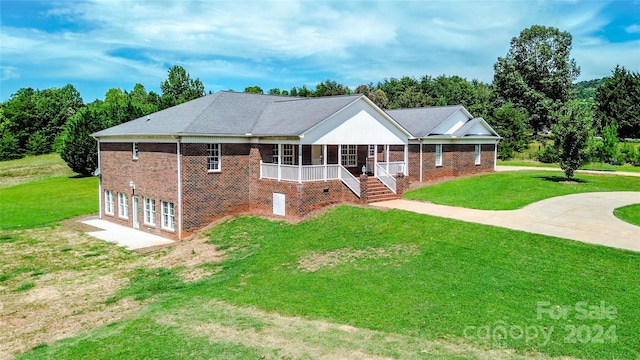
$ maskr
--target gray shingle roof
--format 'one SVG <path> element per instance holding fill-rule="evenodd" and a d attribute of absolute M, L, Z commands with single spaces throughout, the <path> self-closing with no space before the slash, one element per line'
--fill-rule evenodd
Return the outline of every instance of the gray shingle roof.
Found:
<path fill-rule="evenodd" d="M 218 92 L 131 121 L 94 133 L 95 137 L 112 136 L 158 135 L 244 135 L 248 134 L 273 136 L 299 135 L 344 107 L 358 99 L 361 95 L 312 98 L 300 98 L 229 92 Z"/>
<path fill-rule="evenodd" d="M 296 136 L 304 133 L 332 115 L 364 96 L 360 94 L 354 95 L 311 98 L 287 97 L 222 91 L 187 102 L 92 134 L 96 137 L 123 136 L 162 135 L 168 136 L 201 135 L 244 136 L 250 134 L 254 136 Z M 452 106 L 391 110 L 385 112 L 414 137 L 421 138 L 428 136 L 432 130 L 454 113 L 465 107 L 459 105 Z M 462 126 L 456 133 L 466 134 L 467 130 L 477 123 L 475 118 Z"/>
<path fill-rule="evenodd" d="M 388 110 L 386 112 L 415 137 L 420 138 L 425 137 L 441 123 L 454 113 L 464 107 L 460 105 L 456 105 L 454 106 L 431 107 Z"/>

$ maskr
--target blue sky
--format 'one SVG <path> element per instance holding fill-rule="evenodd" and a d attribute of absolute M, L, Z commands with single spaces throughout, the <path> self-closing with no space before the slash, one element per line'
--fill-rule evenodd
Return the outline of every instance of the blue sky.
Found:
<path fill-rule="evenodd" d="M 351 87 L 392 77 L 432 75 L 456 75 L 491 83 L 494 63 L 508 52 L 510 39 L 534 24 L 556 27 L 573 35 L 573 56 L 581 69 L 580 81 L 608 76 L 617 64 L 636 72 L 640 71 L 640 0 L 496 1 L 226 1 L 156 1 L 104 0 L 76 1 L 0 0 L 0 101 L 5 101 L 22 86 L 42 89 L 73 84 L 87 102 L 102 98 L 110 87 L 131 90 L 137 82 L 156 93 L 170 66 L 179 65 L 203 82 L 207 91 L 229 90 L 243 91 L 245 87 L 257 85 L 266 90 L 276 87 L 283 89 L 305 85 L 313 89 L 319 81 L 330 79 Z"/>

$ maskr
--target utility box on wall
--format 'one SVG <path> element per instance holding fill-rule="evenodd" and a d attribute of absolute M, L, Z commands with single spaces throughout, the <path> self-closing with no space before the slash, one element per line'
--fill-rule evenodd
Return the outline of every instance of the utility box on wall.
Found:
<path fill-rule="evenodd" d="M 277 193 L 273 193 L 273 214 L 276 215 L 285 216 L 286 214 L 286 205 L 285 194 Z"/>

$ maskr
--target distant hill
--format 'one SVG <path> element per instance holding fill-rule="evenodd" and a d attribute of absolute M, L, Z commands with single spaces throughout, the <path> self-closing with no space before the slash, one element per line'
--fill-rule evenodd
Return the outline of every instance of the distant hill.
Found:
<path fill-rule="evenodd" d="M 583 81 L 573 84 L 572 90 L 573 96 L 576 99 L 585 100 L 591 103 L 595 103 L 594 99 L 595 91 L 598 86 L 603 83 L 606 78 L 599 79 L 595 79 L 591 80 Z"/>

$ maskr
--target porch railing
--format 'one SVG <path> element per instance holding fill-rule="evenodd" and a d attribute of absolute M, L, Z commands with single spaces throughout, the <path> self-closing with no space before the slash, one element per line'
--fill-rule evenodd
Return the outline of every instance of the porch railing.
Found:
<path fill-rule="evenodd" d="M 381 166 L 379 162 L 376 166 L 376 177 L 386 186 L 394 193 L 397 193 L 397 185 L 396 187 L 397 182 L 395 178 Z"/>
<path fill-rule="evenodd" d="M 280 180 L 302 182 L 313 181 L 334 180 L 339 179 L 339 164 L 317 165 L 304 165 L 300 167 L 297 165 L 289 165 L 269 163 L 261 163 L 261 170 L 260 177 L 264 178 Z"/>
<path fill-rule="evenodd" d="M 360 181 L 345 168 L 338 164 L 338 173 L 340 178 L 344 184 L 348 187 L 359 197 L 361 196 L 360 189 Z"/>
<path fill-rule="evenodd" d="M 386 172 L 390 174 L 394 174 L 394 175 L 400 172 L 405 173 L 405 162 L 401 161 L 397 162 L 378 162 L 377 164 L 381 166 Z"/>
<path fill-rule="evenodd" d="M 360 180 L 354 176 L 345 168 L 338 164 L 316 165 L 305 165 L 301 166 L 293 165 L 282 165 L 270 163 L 261 163 L 260 172 L 260 177 L 263 178 L 279 180 L 301 182 L 331 180 L 335 180 L 339 179 L 353 191 L 356 195 L 360 196 Z"/>

